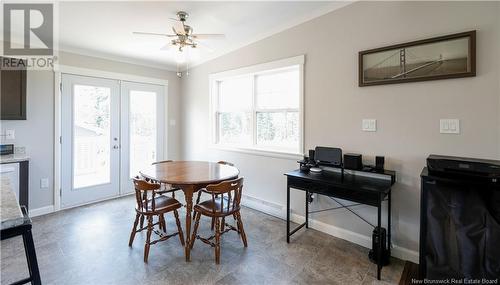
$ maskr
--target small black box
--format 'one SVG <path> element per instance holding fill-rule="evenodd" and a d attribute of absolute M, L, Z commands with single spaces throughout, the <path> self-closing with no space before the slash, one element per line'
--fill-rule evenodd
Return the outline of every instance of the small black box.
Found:
<path fill-rule="evenodd" d="M 344 167 L 345 169 L 360 170 L 363 168 L 362 161 L 362 156 L 361 154 L 347 153 L 345 154 L 344 155 Z"/>
<path fill-rule="evenodd" d="M 384 163 L 385 159 L 384 156 L 376 156 L 376 164 L 375 166 L 376 170 L 380 172 L 384 170 Z"/>

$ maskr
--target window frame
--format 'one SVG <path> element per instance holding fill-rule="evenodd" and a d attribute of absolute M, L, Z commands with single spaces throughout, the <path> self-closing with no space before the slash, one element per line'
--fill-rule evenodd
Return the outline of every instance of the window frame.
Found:
<path fill-rule="evenodd" d="M 209 146 L 212 148 L 229 151 L 234 151 L 251 154 L 283 158 L 297 159 L 303 157 L 304 141 L 304 67 L 305 55 L 301 55 L 293 57 L 232 70 L 216 73 L 209 75 L 209 89 L 210 93 L 209 104 L 209 112 L 210 136 Z M 252 141 L 250 145 L 220 143 L 219 138 L 219 116 L 220 112 L 218 107 L 219 103 L 219 83 L 226 79 L 248 76 L 252 78 L 252 99 L 253 105 L 250 109 L 251 115 L 251 129 Z M 298 109 L 283 108 L 263 109 L 258 108 L 257 102 L 256 85 L 256 76 L 263 74 L 271 74 L 294 67 L 298 67 L 299 75 L 299 105 Z M 299 141 L 297 150 L 284 150 L 279 147 L 266 146 L 257 144 L 257 116 L 258 112 L 271 113 L 274 111 L 283 112 L 298 111 L 299 123 Z"/>

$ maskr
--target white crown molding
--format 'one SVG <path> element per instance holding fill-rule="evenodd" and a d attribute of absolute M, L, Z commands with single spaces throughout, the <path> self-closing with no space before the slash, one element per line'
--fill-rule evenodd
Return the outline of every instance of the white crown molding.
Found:
<path fill-rule="evenodd" d="M 192 63 L 189 68 L 193 68 L 204 63 L 222 56 L 269 37 L 314 19 L 349 5 L 359 0 L 353 0 L 351 1 L 338 1 L 332 3 L 326 7 L 322 7 L 315 10 L 305 15 L 302 15 L 274 28 L 268 30 L 250 39 L 239 42 L 234 44 L 230 47 L 226 48 L 214 53 L 207 57 L 197 62 Z M 182 71 L 185 71 L 185 68 L 182 68 Z"/>
<path fill-rule="evenodd" d="M 176 67 L 166 64 L 154 63 L 146 60 L 142 60 L 134 58 L 117 55 L 102 52 L 93 50 L 83 49 L 61 45 L 59 51 L 69 53 L 102 59 L 118 62 L 137 65 L 146 67 L 159 69 L 173 72 L 177 72 Z"/>

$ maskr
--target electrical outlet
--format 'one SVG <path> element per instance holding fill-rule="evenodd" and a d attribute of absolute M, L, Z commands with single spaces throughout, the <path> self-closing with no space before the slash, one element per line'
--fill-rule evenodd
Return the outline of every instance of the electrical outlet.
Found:
<path fill-rule="evenodd" d="M 15 138 L 15 130 L 7 130 L 6 129 L 5 134 L 6 139 L 10 140 L 14 140 Z"/>
<path fill-rule="evenodd" d="M 49 187 L 49 179 L 47 178 L 42 178 L 40 181 L 40 188 L 44 189 Z"/>

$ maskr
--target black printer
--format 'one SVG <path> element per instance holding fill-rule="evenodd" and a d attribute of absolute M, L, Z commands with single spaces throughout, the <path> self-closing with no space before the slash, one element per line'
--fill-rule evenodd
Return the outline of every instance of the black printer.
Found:
<path fill-rule="evenodd" d="M 463 282 L 474 280 L 480 282 L 493 280 L 493 284 L 499 284 L 500 266 L 500 161 L 435 155 L 430 155 L 427 160 L 427 166 L 422 170 L 421 177 L 420 252 L 419 277 L 435 280 L 448 280 L 455 279 Z"/>
<path fill-rule="evenodd" d="M 450 156 L 434 155 L 430 155 L 427 159 L 427 166 L 430 174 L 438 176 L 454 176 L 463 175 L 471 177 L 491 179 L 495 182 L 494 180 L 500 180 L 500 161 L 496 160 L 491 160 L 471 158 L 466 158 Z"/>

